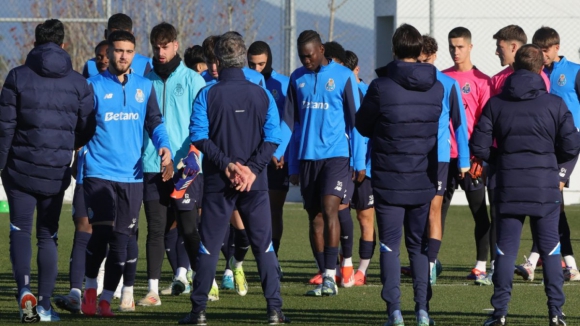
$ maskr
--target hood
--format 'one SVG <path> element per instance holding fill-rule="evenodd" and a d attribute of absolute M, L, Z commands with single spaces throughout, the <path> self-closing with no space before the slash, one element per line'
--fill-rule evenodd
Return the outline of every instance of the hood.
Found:
<path fill-rule="evenodd" d="M 544 81 L 541 76 L 537 73 L 522 69 L 516 71 L 506 79 L 503 89 L 502 94 L 511 98 L 519 100 L 528 100 L 536 98 L 546 93 L 546 86 Z"/>
<path fill-rule="evenodd" d="M 419 63 L 411 63 L 395 60 L 390 63 L 386 66 L 377 69 L 376 72 L 379 77 L 388 77 L 406 89 L 417 91 L 426 91 L 433 87 L 437 80 L 436 69 L 434 65 Z"/>
<path fill-rule="evenodd" d="M 37 46 L 31 50 L 27 57 L 25 64 L 27 66 L 39 75 L 50 78 L 60 78 L 69 74 L 72 70 L 72 65 L 70 57 L 66 51 L 65 51 L 59 46 L 53 43 L 47 43 L 42 45 Z"/>

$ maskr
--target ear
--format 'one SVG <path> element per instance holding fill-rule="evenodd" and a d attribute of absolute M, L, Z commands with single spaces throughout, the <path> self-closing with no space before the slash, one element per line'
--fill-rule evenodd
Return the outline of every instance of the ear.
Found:
<path fill-rule="evenodd" d="M 177 52 L 179 48 L 179 44 L 178 41 L 174 41 L 175 49 Z"/>
<path fill-rule="evenodd" d="M 469 45 L 469 50 L 471 51 L 473 47 L 473 45 L 471 42 Z"/>
<path fill-rule="evenodd" d="M 521 46 L 517 46 L 519 45 L 515 42 L 512 42 L 510 45 L 512 53 L 514 53 L 515 54 L 519 48 Z"/>
<path fill-rule="evenodd" d="M 65 46 L 65 45 L 63 42 L 61 45 L 60 43 L 60 46 L 63 50 Z"/>
<path fill-rule="evenodd" d="M 435 53 L 431 56 L 433 57 L 432 61 L 435 62 L 437 58 L 437 53 Z"/>
<path fill-rule="evenodd" d="M 561 45 L 557 44 L 554 46 L 556 47 L 556 51 L 559 51 L 560 47 L 560 46 Z"/>
<path fill-rule="evenodd" d="M 358 65 L 354 68 L 353 72 L 357 77 L 360 71 L 360 67 Z"/>

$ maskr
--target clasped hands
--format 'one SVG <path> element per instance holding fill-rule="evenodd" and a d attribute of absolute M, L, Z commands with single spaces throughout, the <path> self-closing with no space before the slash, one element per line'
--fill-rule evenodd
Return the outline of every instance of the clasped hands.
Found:
<path fill-rule="evenodd" d="M 247 192 L 251 191 L 251 187 L 256 179 L 256 175 L 253 173 L 249 167 L 236 162 L 237 163 L 229 163 L 224 172 L 231 183 L 231 187 L 238 191 L 242 192 L 246 191 Z"/>

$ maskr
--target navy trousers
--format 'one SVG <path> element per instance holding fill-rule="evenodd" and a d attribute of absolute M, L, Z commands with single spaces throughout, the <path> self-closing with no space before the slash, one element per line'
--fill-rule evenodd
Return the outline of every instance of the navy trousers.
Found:
<path fill-rule="evenodd" d="M 280 293 L 279 274 L 279 267 L 272 243 L 271 218 L 268 191 L 253 191 L 240 193 L 234 190 L 229 190 L 224 193 L 204 193 L 203 202 L 203 212 L 200 225 L 201 244 L 196 273 L 193 283 L 194 288 L 191 294 L 192 312 L 197 313 L 206 309 L 207 298 L 212 285 L 223 240 L 228 229 L 231 215 L 235 206 L 238 209 L 247 232 L 252 250 L 257 262 L 258 271 L 268 310 L 280 310 L 282 306 L 282 301 Z"/>
<path fill-rule="evenodd" d="M 543 261 L 544 285 L 548 299 L 547 303 L 550 316 L 562 316 L 561 308 L 566 300 L 563 291 L 564 276 L 562 270 L 558 226 L 560 209 L 558 205 L 553 212 L 545 216 L 531 216 L 532 236 L 538 247 L 538 251 Z M 500 214 L 497 223 L 497 257 L 495 261 L 495 269 L 492 279 L 494 286 L 494 293 L 491 299 L 491 303 L 494 308 L 494 316 L 507 316 L 508 306 L 511 296 L 513 272 L 518 253 L 522 228 L 526 215 L 514 215 Z"/>
<path fill-rule="evenodd" d="M 430 203 L 416 206 L 398 206 L 388 204 L 376 191 L 374 197 L 380 247 L 380 255 L 381 281 L 383 285 L 381 295 L 387 306 L 387 311 L 389 315 L 396 310 L 401 310 L 400 303 L 400 244 L 403 233 L 403 226 L 405 231 L 405 242 L 411 266 L 414 291 L 415 311 L 422 310 L 428 311 L 428 302 L 431 296 L 431 288 L 429 280 L 429 263 L 426 249 L 428 240 L 426 229 L 428 222 Z"/>

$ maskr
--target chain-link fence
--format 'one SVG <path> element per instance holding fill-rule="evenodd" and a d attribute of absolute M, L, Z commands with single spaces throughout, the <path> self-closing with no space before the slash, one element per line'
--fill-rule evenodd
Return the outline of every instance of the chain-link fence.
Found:
<path fill-rule="evenodd" d="M 255 40 L 267 41 L 273 50 L 273 68 L 288 75 L 290 68 L 300 66 L 294 47 L 294 53 L 285 56 L 289 44 L 295 44 L 296 38 L 302 30 L 311 29 L 319 31 L 325 42 L 331 38 L 359 55 L 363 70 L 361 76 L 371 78 L 374 64 L 374 52 L 374 20 L 372 0 L 178 0 L 151 0 L 133 1 L 111 0 L 9 0 L 3 2 L 0 11 L 0 40 L 4 45 L 0 50 L 0 77 L 2 83 L 10 69 L 23 63 L 34 42 L 34 30 L 37 24 L 49 18 L 60 18 L 66 25 L 66 49 L 71 55 L 74 69 L 80 71 L 85 61 L 94 56 L 94 46 L 103 39 L 108 15 L 121 12 L 133 18 L 133 30 L 137 40 L 137 52 L 150 56 L 152 52 L 148 39 L 151 28 L 162 21 L 170 22 L 179 30 L 180 54 L 189 46 L 200 43 L 209 35 L 221 34 L 229 30 L 236 30 L 243 35 L 248 45 Z M 288 35 L 294 38 L 290 43 L 284 41 L 284 32 L 293 29 L 294 33 Z M 293 9 L 293 15 L 287 12 L 287 8 Z M 286 59 L 293 61 L 288 63 L 282 62 Z"/>

